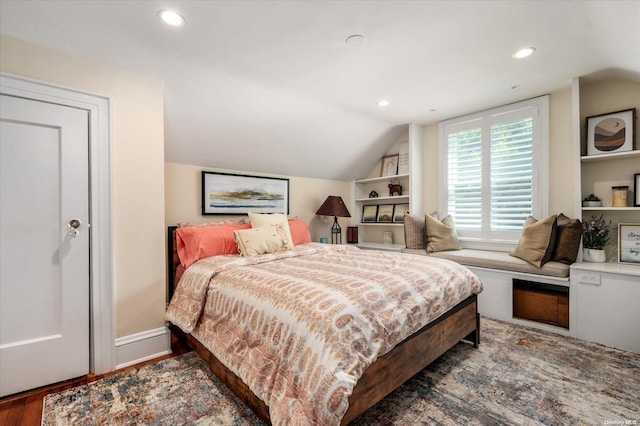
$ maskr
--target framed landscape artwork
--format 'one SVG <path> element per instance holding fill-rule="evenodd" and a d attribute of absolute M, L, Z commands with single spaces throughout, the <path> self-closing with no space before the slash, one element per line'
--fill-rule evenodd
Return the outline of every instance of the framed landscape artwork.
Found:
<path fill-rule="evenodd" d="M 383 205 L 379 205 L 378 207 L 377 222 L 382 223 L 391 223 L 393 218 L 394 205 L 392 204 L 385 204 Z"/>
<path fill-rule="evenodd" d="M 393 218 L 393 222 L 396 223 L 403 223 L 404 221 L 404 217 L 405 213 L 409 213 L 409 205 L 408 203 L 404 203 L 402 204 L 396 204 L 394 208 Z"/>
<path fill-rule="evenodd" d="M 202 171 L 202 215 L 243 215 L 249 212 L 258 213 L 289 213 L 289 179 L 220 173 Z"/>
<path fill-rule="evenodd" d="M 376 205 L 364 205 L 363 207 L 362 220 L 363 223 L 375 223 L 377 218 L 377 210 L 378 206 Z"/>

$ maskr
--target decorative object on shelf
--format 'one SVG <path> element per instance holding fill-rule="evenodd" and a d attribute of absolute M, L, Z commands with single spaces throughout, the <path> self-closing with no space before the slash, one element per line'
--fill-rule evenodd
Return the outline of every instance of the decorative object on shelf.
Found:
<path fill-rule="evenodd" d="M 331 231 L 332 244 L 341 244 L 341 228 L 339 225 L 337 217 L 351 217 L 345 204 L 340 196 L 328 196 L 316 213 L 316 215 L 330 216 L 334 216 L 334 222 Z"/>
<path fill-rule="evenodd" d="M 347 243 L 352 244 L 357 244 L 358 242 L 358 227 L 348 227 L 347 230 Z"/>
<path fill-rule="evenodd" d="M 394 206 L 393 204 L 387 204 L 378 206 L 377 221 L 379 223 L 390 223 L 392 222 Z"/>
<path fill-rule="evenodd" d="M 393 223 L 404 223 L 404 219 L 405 213 L 409 213 L 409 205 L 408 203 L 404 203 L 402 204 L 396 204 L 394 207 L 393 219 Z"/>
<path fill-rule="evenodd" d="M 363 223 L 375 223 L 377 218 L 377 212 L 378 206 L 376 205 L 364 205 L 363 207 L 362 220 Z"/>
<path fill-rule="evenodd" d="M 593 249 L 587 248 L 583 248 L 583 261 L 585 262 L 602 263 L 606 262 L 606 257 L 605 250 Z"/>
<path fill-rule="evenodd" d="M 392 240 L 392 232 L 387 231 L 383 233 L 383 244 L 386 245 L 392 245 L 393 241 Z"/>
<path fill-rule="evenodd" d="M 620 223 L 618 226 L 618 263 L 626 263 L 640 265 L 640 223 Z"/>
<path fill-rule="evenodd" d="M 591 194 L 583 200 L 582 205 L 584 207 L 602 207 L 602 202 L 598 197 L 593 194 Z"/>
<path fill-rule="evenodd" d="M 321 237 L 319 240 L 320 243 L 324 243 L 324 244 L 328 243 L 328 239 L 325 237 Z"/>
<path fill-rule="evenodd" d="M 611 221 L 607 224 L 602 215 L 598 218 L 593 215 L 590 221 L 583 221 L 583 261 L 592 262 L 606 262 L 606 257 L 604 253 L 604 247 L 608 242 L 610 237 Z"/>
<path fill-rule="evenodd" d="M 594 155 L 630 151 L 634 149 L 635 133 L 636 109 L 632 109 L 624 110 L 586 118 L 587 136 L 587 155 Z"/>
<path fill-rule="evenodd" d="M 389 192 L 389 196 L 401 196 L 402 194 L 402 186 L 400 185 L 400 181 L 397 179 L 393 179 L 389 185 L 388 183 Z"/>
<path fill-rule="evenodd" d="M 628 186 L 612 186 L 612 207 L 627 207 L 627 202 Z"/>
<path fill-rule="evenodd" d="M 289 213 L 289 179 L 283 178 L 252 176 L 202 171 L 202 196 L 201 201 L 202 215 L 222 214 L 227 215 L 243 215 L 249 212 L 258 213 Z"/>
<path fill-rule="evenodd" d="M 409 168 L 409 142 L 404 142 L 399 145 L 399 157 L 398 174 L 409 174 L 410 169 Z"/>
<path fill-rule="evenodd" d="M 371 191 L 368 196 L 370 197 L 368 198 L 377 198 L 379 196 L 377 192 L 375 191 Z"/>
<path fill-rule="evenodd" d="M 640 207 L 640 173 L 636 173 L 635 175 L 634 173 L 634 206 L 636 207 Z"/>
<path fill-rule="evenodd" d="M 390 155 L 382 157 L 381 172 L 380 176 L 383 177 L 389 176 L 393 176 L 397 175 L 399 159 L 399 154 L 393 154 L 395 155 Z"/>

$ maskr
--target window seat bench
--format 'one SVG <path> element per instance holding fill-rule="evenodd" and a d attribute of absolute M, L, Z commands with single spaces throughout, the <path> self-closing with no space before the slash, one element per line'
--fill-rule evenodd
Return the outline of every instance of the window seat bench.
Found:
<path fill-rule="evenodd" d="M 538 268 L 519 258 L 511 256 L 506 252 L 486 250 L 468 249 L 436 252 L 427 254 L 426 250 L 422 249 L 405 249 L 401 252 L 411 254 L 426 255 L 451 260 L 466 266 L 499 270 L 503 271 L 539 275 L 565 279 L 568 281 L 570 270 L 570 265 L 555 261 L 551 261 Z"/>

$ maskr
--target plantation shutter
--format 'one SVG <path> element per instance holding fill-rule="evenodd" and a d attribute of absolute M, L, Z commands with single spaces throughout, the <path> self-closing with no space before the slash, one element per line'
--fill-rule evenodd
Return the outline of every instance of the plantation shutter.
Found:
<path fill-rule="evenodd" d="M 456 228 L 462 230 L 480 230 L 482 223 L 482 130 L 480 126 L 467 129 L 448 134 L 448 162 L 447 166 L 448 176 L 448 213 L 455 218 Z"/>
<path fill-rule="evenodd" d="M 490 150 L 491 160 L 491 210 L 491 231 L 519 231 L 527 217 L 532 214 L 533 192 L 533 119 L 530 112 L 524 117 L 491 124 L 491 146 Z"/>

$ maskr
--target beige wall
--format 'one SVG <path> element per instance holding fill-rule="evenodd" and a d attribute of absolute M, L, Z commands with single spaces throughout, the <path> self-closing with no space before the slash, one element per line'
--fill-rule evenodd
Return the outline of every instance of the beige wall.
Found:
<path fill-rule="evenodd" d="M 571 93 L 569 89 L 550 94 L 549 111 L 549 180 L 550 184 L 549 193 L 549 214 L 557 214 L 562 212 L 573 217 L 574 213 L 573 158 L 573 150 L 571 116 Z M 429 125 L 424 127 L 424 177 L 425 185 L 424 190 L 425 212 L 438 211 L 439 181 L 439 127 L 437 123 Z"/>
<path fill-rule="evenodd" d="M 165 167 L 166 226 L 174 225 L 179 221 L 206 221 L 216 216 L 201 216 L 201 170 L 264 176 L 275 176 L 273 175 L 258 174 L 248 171 L 237 171 L 211 168 L 166 162 Z M 313 240 L 318 241 L 320 237 L 326 237 L 330 240 L 330 230 L 333 219 L 322 219 L 314 214 L 320 206 L 329 195 L 341 196 L 349 209 L 352 204 L 351 182 L 305 178 L 290 176 L 276 176 L 290 178 L 289 216 L 296 216 L 309 225 Z M 346 242 L 346 227 L 352 223 L 351 218 L 338 218 L 343 231 L 343 242 Z"/>
<path fill-rule="evenodd" d="M 114 300 L 115 338 L 164 326 L 165 281 L 164 252 L 164 153 L 163 82 L 152 78 L 129 72 L 86 59 L 5 36 L 0 36 L 0 71 L 111 98 L 111 162 L 114 286 L 115 296 Z"/>

